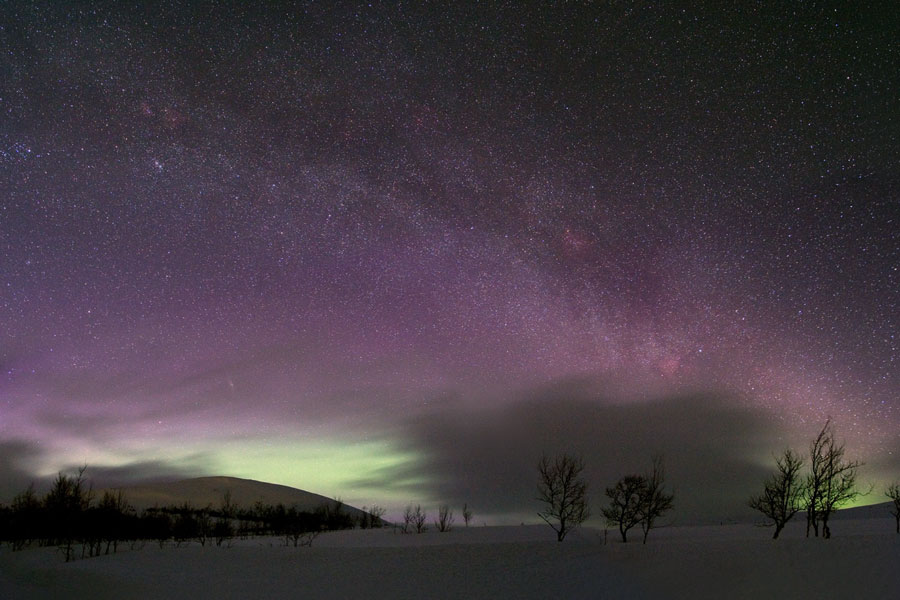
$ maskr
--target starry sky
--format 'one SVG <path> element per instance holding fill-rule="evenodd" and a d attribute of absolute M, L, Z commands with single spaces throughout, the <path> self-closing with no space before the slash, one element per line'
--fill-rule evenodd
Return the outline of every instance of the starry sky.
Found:
<path fill-rule="evenodd" d="M 772 454 L 789 445 L 802 450 L 829 416 L 876 491 L 866 502 L 879 502 L 881 485 L 900 476 L 900 380 L 897 331 L 900 318 L 900 53 L 897 10 L 784 3 L 498 2 L 410 3 L 67 2 L 9 0 L 0 11 L 0 502 L 32 482 L 85 463 L 99 485 L 212 474 L 255 478 L 393 510 L 408 503 L 470 502 L 478 520 L 535 519 L 536 463 L 542 452 L 581 452 L 597 508 L 603 488 L 662 453 L 682 516 L 737 514 L 771 468 Z"/>

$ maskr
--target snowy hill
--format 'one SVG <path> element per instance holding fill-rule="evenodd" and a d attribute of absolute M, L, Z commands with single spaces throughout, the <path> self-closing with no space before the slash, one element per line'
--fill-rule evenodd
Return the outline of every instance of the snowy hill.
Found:
<path fill-rule="evenodd" d="M 335 505 L 335 500 L 321 495 L 286 486 L 252 480 L 220 476 L 195 478 L 175 481 L 117 488 L 123 491 L 128 502 L 139 510 L 159 506 L 181 505 L 187 502 L 198 508 L 210 505 L 214 508 L 221 506 L 225 493 L 230 491 L 232 503 L 243 508 L 249 508 L 258 502 L 268 505 L 283 504 L 288 507 L 294 506 L 300 510 L 311 511 L 326 505 Z M 345 505 L 343 509 L 355 518 L 363 513 L 357 508 Z M 103 489 L 96 495 L 101 498 Z"/>
<path fill-rule="evenodd" d="M 847 519 L 884 519 L 890 517 L 893 504 L 892 502 L 883 502 L 879 503 L 842 509 L 835 512 L 832 518 L 840 520 Z M 805 513 L 799 515 L 805 518 Z"/>

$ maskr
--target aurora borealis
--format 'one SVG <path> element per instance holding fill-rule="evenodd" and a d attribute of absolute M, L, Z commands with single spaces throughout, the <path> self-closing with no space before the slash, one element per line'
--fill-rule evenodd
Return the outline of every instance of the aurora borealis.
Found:
<path fill-rule="evenodd" d="M 173 1 L 148 10 L 140 3 L 8 1 L 0 9 L 0 465 L 2 502 L 29 482 L 86 463 L 99 483 L 209 474 L 254 478 L 391 508 L 409 502 L 469 501 L 481 515 L 532 514 L 535 464 L 542 451 L 583 452 L 595 490 L 663 452 L 683 510 L 729 515 L 768 470 L 772 453 L 789 444 L 801 448 L 830 415 L 851 454 L 867 462 L 861 478 L 879 486 L 900 476 L 900 389 L 897 330 L 900 309 L 900 110 L 895 15 L 868 8 L 697 4 L 690 8 L 623 3 L 217 3 Z"/>

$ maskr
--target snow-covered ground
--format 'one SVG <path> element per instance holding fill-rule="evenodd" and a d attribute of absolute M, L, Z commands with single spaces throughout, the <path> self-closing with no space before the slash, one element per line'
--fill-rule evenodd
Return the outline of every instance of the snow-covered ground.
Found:
<path fill-rule="evenodd" d="M 574 598 L 852 598 L 857 597 L 900 598 L 900 535 L 895 534 L 892 518 L 835 521 L 832 540 L 804 539 L 803 523 L 791 522 L 779 540 L 770 540 L 771 529 L 745 525 L 665 528 L 653 531 L 647 545 L 641 545 L 637 531 L 629 544 L 621 544 L 612 530 L 605 544 L 603 530 L 580 529 L 560 544 L 547 526 L 454 528 L 450 533 L 398 534 L 389 529 L 323 533 L 310 548 L 285 547 L 279 538 L 260 538 L 238 541 L 230 548 L 193 545 L 161 548 L 149 543 L 141 548 L 66 564 L 55 549 L 34 548 L 14 553 L 4 546 L 0 551 L 0 598 L 134 599 L 329 598 L 421 599 L 432 598 Z"/>

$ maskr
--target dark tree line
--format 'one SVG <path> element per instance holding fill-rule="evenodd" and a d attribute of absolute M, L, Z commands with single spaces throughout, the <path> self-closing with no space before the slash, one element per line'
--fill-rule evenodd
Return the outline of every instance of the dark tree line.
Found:
<path fill-rule="evenodd" d="M 234 537 L 267 536 L 283 537 L 286 545 L 309 545 L 319 532 L 360 527 L 382 527 L 384 510 L 375 505 L 358 519 L 347 511 L 340 500 L 327 503 L 314 510 L 302 510 L 294 506 L 257 504 L 248 509 L 233 505 L 229 492 L 225 494 L 219 507 L 194 507 L 187 503 L 180 506 L 156 507 L 138 513 L 129 503 L 121 491 L 108 491 L 96 502 L 91 486 L 85 481 L 83 467 L 74 475 L 59 474 L 46 494 L 40 498 L 32 486 L 16 496 L 9 507 L 0 506 L 0 542 L 7 542 L 14 551 L 31 545 L 59 547 L 66 561 L 116 552 L 121 544 L 152 541 L 163 545 L 168 542 L 178 545 L 193 541 L 201 544 L 230 545 Z"/>
<path fill-rule="evenodd" d="M 151 538 L 154 525 L 152 516 L 137 514 L 120 493 L 106 491 L 98 503 L 94 503 L 94 493 L 83 477 L 85 469 L 81 467 L 76 475 L 59 474 L 43 499 L 38 497 L 32 486 L 15 497 L 10 507 L 0 507 L 0 541 L 6 542 L 16 551 L 32 544 L 60 547 L 66 561 L 118 551 L 119 543 Z"/>

